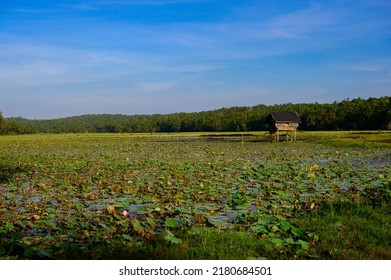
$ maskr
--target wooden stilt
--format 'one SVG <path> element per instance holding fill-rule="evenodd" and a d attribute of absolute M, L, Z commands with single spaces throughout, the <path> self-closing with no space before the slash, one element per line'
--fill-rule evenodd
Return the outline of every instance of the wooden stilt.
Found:
<path fill-rule="evenodd" d="M 271 134 L 275 134 L 275 141 L 278 142 L 280 141 L 280 132 L 287 133 L 282 135 L 286 137 L 286 142 L 293 142 L 297 140 L 297 136 L 296 131 L 297 128 L 301 122 L 300 118 L 296 112 L 273 112 L 268 115 L 267 120 L 269 126 L 269 130 Z"/>

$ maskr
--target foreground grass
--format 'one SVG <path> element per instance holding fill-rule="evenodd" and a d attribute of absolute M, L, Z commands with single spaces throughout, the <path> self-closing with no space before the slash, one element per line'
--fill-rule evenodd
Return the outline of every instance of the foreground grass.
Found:
<path fill-rule="evenodd" d="M 184 240 L 180 245 L 174 246 L 161 241 L 156 241 L 150 246 L 140 243 L 136 251 L 137 246 L 114 246 L 110 257 L 123 259 L 189 259 L 276 259 L 311 259 L 360 260 L 391 260 L 391 203 L 375 206 L 342 202 L 334 204 L 325 204 L 317 212 L 309 213 L 303 213 L 293 220 L 294 224 L 313 236 L 309 250 L 306 254 L 300 254 L 289 245 L 276 246 L 271 238 L 258 236 L 238 231 L 222 231 L 212 228 L 199 230 L 198 232 L 190 231 L 179 236 Z"/>
<path fill-rule="evenodd" d="M 362 260 L 391 259 L 391 204 L 389 203 L 379 206 L 365 205 L 343 202 L 332 204 L 326 204 L 320 209 L 318 213 L 304 216 L 295 220 L 296 223 L 307 231 L 312 232 L 319 236 L 318 241 L 311 247 L 311 252 L 317 255 L 322 259 L 357 259 Z"/>
<path fill-rule="evenodd" d="M 0 259 L 251 259 L 390 259 L 390 213 L 391 177 L 388 144 L 385 134 L 365 134 L 360 138 L 348 133 L 336 139 L 318 139 L 315 146 L 309 138 L 300 143 L 266 143 L 248 138 L 242 144 L 240 139 L 204 139 L 195 135 L 156 136 L 140 135 L 44 135 L 0 137 L 0 188 L 2 195 L 0 202 Z M 369 136 L 377 139 L 376 146 L 370 144 Z"/>
<path fill-rule="evenodd" d="M 148 240 L 137 238 L 131 240 L 97 244 L 74 244 L 63 248 L 63 255 L 58 257 L 65 259 L 125 259 L 168 260 L 172 259 L 193 260 L 218 260 L 229 259 L 233 260 L 256 259 L 272 259 L 276 260 L 297 259 L 372 260 L 391 260 L 391 203 L 385 203 L 375 206 L 344 202 L 330 204 L 324 204 L 317 212 L 307 213 L 302 213 L 291 221 L 295 226 L 302 229 L 311 236 L 308 250 L 300 252 L 294 244 L 285 243 L 279 244 L 274 243 L 271 237 L 251 234 L 245 231 L 229 230 L 221 230 L 213 228 L 198 228 L 176 232 L 177 237 L 181 238 L 181 243 L 176 245 L 158 237 Z M 16 259 L 20 258 L 45 259 L 52 258 L 37 251 L 27 250 L 18 244 L 17 239 L 8 249 L 8 254 L 0 259 Z M 54 246 L 53 250 L 59 249 Z"/>

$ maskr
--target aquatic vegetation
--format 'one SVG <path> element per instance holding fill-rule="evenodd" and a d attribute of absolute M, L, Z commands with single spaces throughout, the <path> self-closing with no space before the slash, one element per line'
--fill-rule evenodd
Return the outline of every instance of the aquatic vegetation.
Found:
<path fill-rule="evenodd" d="M 298 213 L 318 211 L 322 204 L 343 201 L 359 203 L 383 203 L 389 201 L 391 194 L 391 149 L 386 147 L 332 147 L 308 142 L 296 143 L 271 143 L 209 140 L 200 138 L 168 137 L 137 137 L 130 135 L 86 135 L 59 135 L 5 136 L 0 138 L 0 256 L 16 254 L 26 258 L 66 258 L 70 251 L 80 252 L 80 257 L 96 255 L 103 244 L 126 242 L 141 244 L 162 240 L 172 246 L 179 246 L 183 241 L 182 234 L 193 234 L 197 229 L 212 228 L 223 231 L 243 232 L 260 240 L 266 240 L 273 248 L 289 250 L 297 257 L 309 257 L 310 247 L 317 243 L 317 235 L 299 228 L 293 224 L 291 219 Z"/>

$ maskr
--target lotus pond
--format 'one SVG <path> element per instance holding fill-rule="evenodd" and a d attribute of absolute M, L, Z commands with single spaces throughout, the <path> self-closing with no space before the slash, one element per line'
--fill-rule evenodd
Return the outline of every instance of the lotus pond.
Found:
<path fill-rule="evenodd" d="M 391 146 L 364 146 L 356 147 L 316 144 L 310 141 L 291 143 L 269 143 L 258 141 L 212 140 L 199 137 L 146 136 L 110 134 L 76 135 L 0 136 L 0 257 L 65 259 L 63 258 L 143 258 L 143 248 L 160 248 L 164 250 L 191 249 L 194 240 L 213 231 L 223 240 L 227 236 L 234 234 L 234 239 L 250 239 L 257 243 L 267 242 L 269 248 L 285 254 L 282 258 L 319 258 L 313 251 L 319 241 L 319 236 L 312 231 L 305 230 L 294 222 L 295 218 L 306 213 L 316 213 L 322 205 L 343 202 L 376 205 L 389 205 L 391 174 Z M 247 257 L 254 258 L 271 258 L 260 248 L 252 251 Z M 123 248 L 138 254 L 118 256 L 113 251 Z M 160 258 L 158 254 L 147 258 Z"/>

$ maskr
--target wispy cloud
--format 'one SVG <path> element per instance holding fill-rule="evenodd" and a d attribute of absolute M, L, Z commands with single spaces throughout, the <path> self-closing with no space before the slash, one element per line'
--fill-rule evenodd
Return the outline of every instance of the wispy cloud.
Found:
<path fill-rule="evenodd" d="M 352 62 L 338 66 L 337 67 L 343 70 L 360 72 L 364 72 L 381 73 L 387 74 L 391 73 L 391 60 L 388 58 L 374 58 L 370 60 L 361 60 L 354 62 Z"/>
<path fill-rule="evenodd" d="M 55 94 L 64 92 L 63 87 L 72 88 L 79 92 L 93 92 L 97 94 L 102 93 L 109 95 L 127 92 L 140 93 L 153 92 L 164 92 L 184 85 L 186 81 L 200 77 L 204 74 L 219 68 L 211 63 L 201 63 L 190 60 L 184 61 L 173 56 L 164 57 L 151 56 L 147 53 L 137 52 L 110 52 L 94 50 L 81 50 L 55 46 L 38 44 L 26 46 L 18 44 L 1 44 L 0 49 L 0 83 L 8 89 L 25 88 L 33 89 L 40 88 L 45 91 L 50 91 Z"/>
<path fill-rule="evenodd" d="M 196 49 L 211 53 L 210 57 L 218 59 L 230 59 L 272 56 L 300 51 L 304 51 L 312 49 L 327 48 L 358 34 L 354 26 L 345 26 L 346 11 L 341 11 L 319 5 L 312 5 L 296 11 L 271 17 L 265 19 L 251 13 L 249 14 L 243 13 L 231 20 L 227 18 L 225 21 L 202 23 L 178 23 L 159 27 L 160 37 L 150 36 L 143 38 L 153 43 L 176 46 L 190 49 Z M 155 34 L 154 27 L 149 34 Z"/>
<path fill-rule="evenodd" d="M 372 6 L 384 8 L 391 8 L 391 2 L 388 0 L 367 0 L 365 1 L 367 5 Z"/>
<path fill-rule="evenodd" d="M 83 1 L 79 3 L 73 4 L 60 4 L 60 6 L 76 10 L 85 11 L 93 11 L 105 9 L 131 7 L 139 7 L 148 6 L 153 7 L 151 6 L 160 7 L 170 5 L 185 4 L 200 3 L 204 3 L 209 0 L 134 0 L 130 1 L 120 0 L 101 0 L 99 1 Z"/>
<path fill-rule="evenodd" d="M 391 36 L 391 22 L 385 11 L 381 14 L 376 10 L 367 10 L 367 6 L 353 5 L 349 2 L 337 1 L 331 1 L 326 4 L 309 2 L 308 6 L 286 13 L 278 14 L 264 18 L 246 10 L 241 15 L 238 22 L 233 22 L 230 30 L 241 35 L 243 40 L 249 40 L 261 42 L 274 42 L 279 46 L 293 41 L 295 45 L 286 45 L 290 48 L 307 50 L 310 48 L 328 48 L 347 44 L 351 44 L 353 40 L 357 42 L 364 42 L 370 38 L 378 38 L 382 36 Z M 252 8 L 261 12 L 263 7 L 262 4 L 257 4 Z"/>
<path fill-rule="evenodd" d="M 44 108 L 39 104 L 53 104 L 61 101 L 73 110 L 85 113 L 84 108 L 90 112 L 114 111 L 121 112 L 165 112 L 182 110 L 193 111 L 229 106 L 292 101 L 326 101 L 333 98 L 333 92 L 347 94 L 351 91 L 357 94 L 373 86 L 377 92 L 386 92 L 391 70 L 389 40 L 391 32 L 389 1 L 375 0 L 355 1 L 351 0 L 311 1 L 285 1 L 284 5 L 277 1 L 167 0 L 118 0 L 38 1 L 26 2 L 8 1 L 0 8 L 1 18 L 5 20 L 0 31 L 0 99 L 19 107 L 18 99 L 26 96 L 25 108 L 32 104 L 38 108 Z"/>
<path fill-rule="evenodd" d="M 157 6 L 168 5 L 179 4 L 196 3 L 200 3 L 208 1 L 206 0 L 139 0 L 125 1 L 118 0 L 108 1 L 102 0 L 104 1 L 93 1 L 97 3 L 95 4 L 102 5 L 110 5 L 135 6 Z"/>
<path fill-rule="evenodd" d="M 384 70 L 384 69 L 382 66 L 378 65 L 351 65 L 347 66 L 342 67 L 346 70 L 362 72 L 380 72 Z"/>
<path fill-rule="evenodd" d="M 334 12 L 332 13 L 326 11 L 317 5 L 304 9 L 287 14 L 278 16 L 264 24 L 262 30 L 259 35 L 262 38 L 272 39 L 275 38 L 283 38 L 291 39 L 307 37 L 316 32 L 327 31 L 339 21 L 339 14 Z"/>
<path fill-rule="evenodd" d="M 61 7 L 75 10 L 86 11 L 95 11 L 99 10 L 99 6 L 91 2 L 90 3 L 86 2 L 85 3 L 67 4 L 60 4 Z"/>

